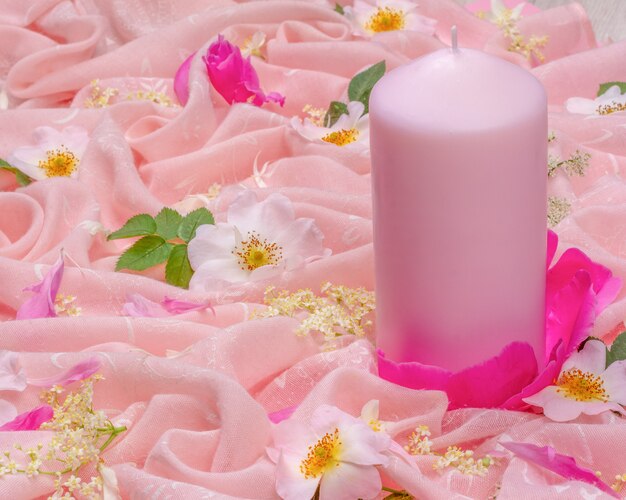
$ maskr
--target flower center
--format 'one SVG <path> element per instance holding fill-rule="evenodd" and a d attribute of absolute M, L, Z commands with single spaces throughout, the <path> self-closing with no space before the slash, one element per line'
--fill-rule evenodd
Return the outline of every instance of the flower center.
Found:
<path fill-rule="evenodd" d="M 315 445 L 309 446 L 308 456 L 300 463 L 300 471 L 306 479 L 315 478 L 327 471 L 333 467 L 339 466 L 339 460 L 342 444 L 339 438 L 339 431 L 336 427 L 333 432 L 326 433 Z"/>
<path fill-rule="evenodd" d="M 369 420 L 368 424 L 371 429 L 376 432 L 380 432 L 382 429 L 382 423 L 377 419 L 372 419 L 370 420 Z"/>
<path fill-rule="evenodd" d="M 606 115 L 622 111 L 626 111 L 626 103 L 619 103 L 614 101 L 609 104 L 601 105 L 595 111 L 600 115 Z"/>
<path fill-rule="evenodd" d="M 609 398 L 604 386 L 602 378 L 589 372 L 583 372 L 579 369 L 573 368 L 562 373 L 557 382 L 558 387 L 557 392 L 562 393 L 565 397 L 579 401 L 589 402 L 594 401 L 608 402 Z"/>
<path fill-rule="evenodd" d="M 75 171 L 79 161 L 74 154 L 65 147 L 62 144 L 59 149 L 46 151 L 47 159 L 39 161 L 38 166 L 45 171 L 47 177 L 68 177 Z"/>
<path fill-rule="evenodd" d="M 352 128 L 350 129 L 343 129 L 329 133 L 322 138 L 323 141 L 334 144 L 338 146 L 344 146 L 348 144 L 352 143 L 358 140 L 359 134 L 359 130 Z"/>
<path fill-rule="evenodd" d="M 268 265 L 277 265 L 282 259 L 282 247 L 275 243 L 269 242 L 265 239 L 262 240 L 255 232 L 249 232 L 246 240 L 242 241 L 238 247 L 233 252 L 237 257 L 242 270 L 252 271 L 260 267 Z"/>
<path fill-rule="evenodd" d="M 402 30 L 405 26 L 405 13 L 401 10 L 388 7 L 378 7 L 377 10 L 369 19 L 365 24 L 365 29 L 372 32 L 376 33 L 389 31 Z"/>

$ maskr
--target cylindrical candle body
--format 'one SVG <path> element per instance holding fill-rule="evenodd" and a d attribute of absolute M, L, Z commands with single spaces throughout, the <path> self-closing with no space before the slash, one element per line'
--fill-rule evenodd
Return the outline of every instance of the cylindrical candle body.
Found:
<path fill-rule="evenodd" d="M 522 340 L 531 344 L 541 365 L 544 351 L 546 243 L 547 106 L 544 88 L 531 74 L 519 67 L 479 51 L 442 49 L 390 72 L 377 83 L 370 97 L 370 112 L 377 311 L 377 345 L 395 362 L 416 361 L 457 371 L 495 355 L 508 343 Z"/>

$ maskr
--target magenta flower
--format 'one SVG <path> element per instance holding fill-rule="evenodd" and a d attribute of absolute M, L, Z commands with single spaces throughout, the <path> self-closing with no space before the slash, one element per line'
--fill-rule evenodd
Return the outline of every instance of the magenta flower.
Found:
<path fill-rule="evenodd" d="M 52 407 L 48 405 L 43 405 L 19 415 L 11 421 L 6 423 L 0 427 L 0 431 L 19 431 L 38 430 L 42 424 L 49 421 L 53 418 L 54 414 Z"/>
<path fill-rule="evenodd" d="M 578 466 L 575 459 L 570 456 L 557 453 L 555 449 L 549 446 L 540 447 L 532 444 L 512 442 L 499 442 L 502 446 L 514 453 L 517 457 L 533 463 L 553 472 L 567 479 L 572 480 L 581 481 L 592 485 L 609 495 L 615 498 L 622 498 L 607 485 L 597 477 L 593 471 Z"/>
<path fill-rule="evenodd" d="M 231 44 L 220 34 L 217 41 L 211 44 L 206 54 L 203 58 L 210 81 L 219 94 L 230 104 L 237 102 L 245 102 L 260 106 L 267 102 L 275 102 L 282 106 L 284 105 L 285 97 L 275 91 L 265 94 L 261 88 L 258 76 L 249 58 L 243 58 L 239 47 Z M 174 88 L 181 103 L 186 104 L 189 94 L 189 72 L 193 54 L 180 67 L 175 75 Z"/>
<path fill-rule="evenodd" d="M 568 249 L 556 264 L 547 270 L 546 297 L 546 350 L 548 357 L 546 367 L 538 373 L 537 362 L 532 349 L 527 343 L 515 342 L 505 347 L 500 354 L 484 362 L 456 373 L 437 367 L 416 363 L 395 363 L 385 358 L 383 352 L 378 353 L 379 375 L 385 379 L 409 388 L 443 390 L 448 394 L 450 409 L 462 407 L 498 407 L 514 410 L 528 409 L 529 405 L 523 400 L 554 384 L 565 362 L 582 342 L 590 335 L 595 319 L 600 312 L 616 298 L 622 283 L 607 268 L 593 262 L 579 249 Z M 555 255 L 558 242 L 558 236 L 550 231 L 548 235 L 547 267 Z"/>
<path fill-rule="evenodd" d="M 56 297 L 61 284 L 64 268 L 63 256 L 62 253 L 54 265 L 50 267 L 43 280 L 35 284 L 25 288 L 24 291 L 31 291 L 36 294 L 21 305 L 17 312 L 16 319 L 30 319 L 56 317 L 55 304 Z"/>
<path fill-rule="evenodd" d="M 101 367 L 101 363 L 98 358 L 92 357 L 78 363 L 62 373 L 48 377 L 39 379 L 28 379 L 28 384 L 40 387 L 51 387 L 57 385 L 66 386 L 74 382 L 81 381 L 86 379 L 98 371 Z"/>

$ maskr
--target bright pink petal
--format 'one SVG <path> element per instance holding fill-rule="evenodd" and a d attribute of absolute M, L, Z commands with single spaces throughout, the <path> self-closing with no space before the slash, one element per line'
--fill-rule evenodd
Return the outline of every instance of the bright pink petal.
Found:
<path fill-rule="evenodd" d="M 101 367 L 100 359 L 93 357 L 78 363 L 60 374 L 45 378 L 28 380 L 28 384 L 40 387 L 51 387 L 55 385 L 66 386 L 74 382 L 81 381 L 86 379 L 96 373 Z"/>
<path fill-rule="evenodd" d="M 35 295 L 30 298 L 21 305 L 17 312 L 16 319 L 20 320 L 25 319 L 47 318 L 57 316 L 54 305 L 63 275 L 64 268 L 63 255 L 61 255 L 57 261 L 47 272 L 42 281 L 26 288 L 23 290 L 35 292 Z"/>
<path fill-rule="evenodd" d="M 171 314 L 175 315 L 193 311 L 209 309 L 215 314 L 215 311 L 208 300 L 199 303 L 186 301 L 175 299 L 165 296 L 161 304 L 164 310 Z"/>
<path fill-rule="evenodd" d="M 594 486 L 609 495 L 615 498 L 621 498 L 610 487 L 598 478 L 594 472 L 588 469 L 578 466 L 575 459 L 570 456 L 557 453 L 555 449 L 549 446 L 540 447 L 529 443 L 505 442 L 500 442 L 501 445 L 512 452 L 518 457 L 547 469 L 567 479 L 585 482 Z"/>
<path fill-rule="evenodd" d="M 396 363 L 385 359 L 383 354 L 379 351 L 379 375 L 385 379 L 403 386 L 418 389 L 436 389 L 446 391 L 450 400 L 449 409 L 463 407 L 498 407 L 517 394 L 534 380 L 537 374 L 537 362 L 532 347 L 527 343 L 515 342 L 508 345 L 495 357 L 454 374 L 440 368 L 416 363 Z"/>
<path fill-rule="evenodd" d="M 297 406 L 290 406 L 292 407 L 287 407 L 281 410 L 267 414 L 270 421 L 276 424 L 291 417 L 297 408 Z"/>
<path fill-rule="evenodd" d="M 0 427 L 0 431 L 19 431 L 38 430 L 42 424 L 49 421 L 53 418 L 54 414 L 52 407 L 48 405 L 42 405 L 28 412 L 23 413 L 17 416 L 16 418 Z"/>
<path fill-rule="evenodd" d="M 249 58 L 244 59 L 239 48 L 231 44 L 220 34 L 217 41 L 210 45 L 206 55 L 203 59 L 206 65 L 208 76 L 213 86 L 230 105 L 234 102 L 247 102 L 259 106 L 270 101 L 283 105 L 285 98 L 276 92 L 271 92 L 267 95 L 261 90 L 258 76 Z"/>
<path fill-rule="evenodd" d="M 19 364 L 18 354 L 11 351 L 4 351 L 0 351 L 0 391 L 22 391 L 27 387 L 26 377 Z"/>
<path fill-rule="evenodd" d="M 187 103 L 189 96 L 189 74 L 192 60 L 196 53 L 194 52 L 181 64 L 176 73 L 174 79 L 174 90 L 179 101 L 183 106 Z"/>

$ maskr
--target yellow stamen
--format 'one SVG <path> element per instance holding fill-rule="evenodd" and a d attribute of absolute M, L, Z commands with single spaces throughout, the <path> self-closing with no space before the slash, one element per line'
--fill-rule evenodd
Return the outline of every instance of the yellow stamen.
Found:
<path fill-rule="evenodd" d="M 405 26 L 405 15 L 403 11 L 399 9 L 395 9 L 388 7 L 378 7 L 376 12 L 371 16 L 365 24 L 365 30 L 376 33 L 389 31 L 402 30 Z"/>
<path fill-rule="evenodd" d="M 368 423 L 369 426 L 372 430 L 376 432 L 380 432 L 382 429 L 382 423 L 377 419 L 371 419 Z"/>
<path fill-rule="evenodd" d="M 352 143 L 358 140 L 359 134 L 359 130 L 352 128 L 350 129 L 343 129 L 329 133 L 322 138 L 323 141 L 334 144 L 338 146 L 344 146 L 348 144 Z"/>
<path fill-rule="evenodd" d="M 604 387 L 604 383 L 601 377 L 589 372 L 583 372 L 579 369 L 573 368 L 562 373 L 557 382 L 558 387 L 557 392 L 561 393 L 566 397 L 578 401 L 589 402 L 593 401 L 608 402 L 609 398 L 607 393 Z"/>
<path fill-rule="evenodd" d="M 242 241 L 238 247 L 233 252 L 237 257 L 242 270 L 252 271 L 260 267 L 268 265 L 276 265 L 282 260 L 282 247 L 275 243 L 270 243 L 265 239 L 261 240 L 259 236 L 255 233 L 251 231 L 248 235 L 246 240 Z"/>
<path fill-rule="evenodd" d="M 306 479 L 315 478 L 327 471 L 333 467 L 339 466 L 339 461 L 342 443 L 339 438 L 339 431 L 336 427 L 333 432 L 326 433 L 315 445 L 309 446 L 307 458 L 303 459 L 300 465 L 300 471 Z"/>
<path fill-rule="evenodd" d="M 596 110 L 599 115 L 606 115 L 622 111 L 626 111 L 626 103 L 611 102 L 610 104 L 600 105 Z"/>
<path fill-rule="evenodd" d="M 64 176 L 69 177 L 76 169 L 79 160 L 76 157 L 72 152 L 68 150 L 65 146 L 61 145 L 59 149 L 46 151 L 47 159 L 39 161 L 38 166 L 45 171 L 47 178 Z"/>

